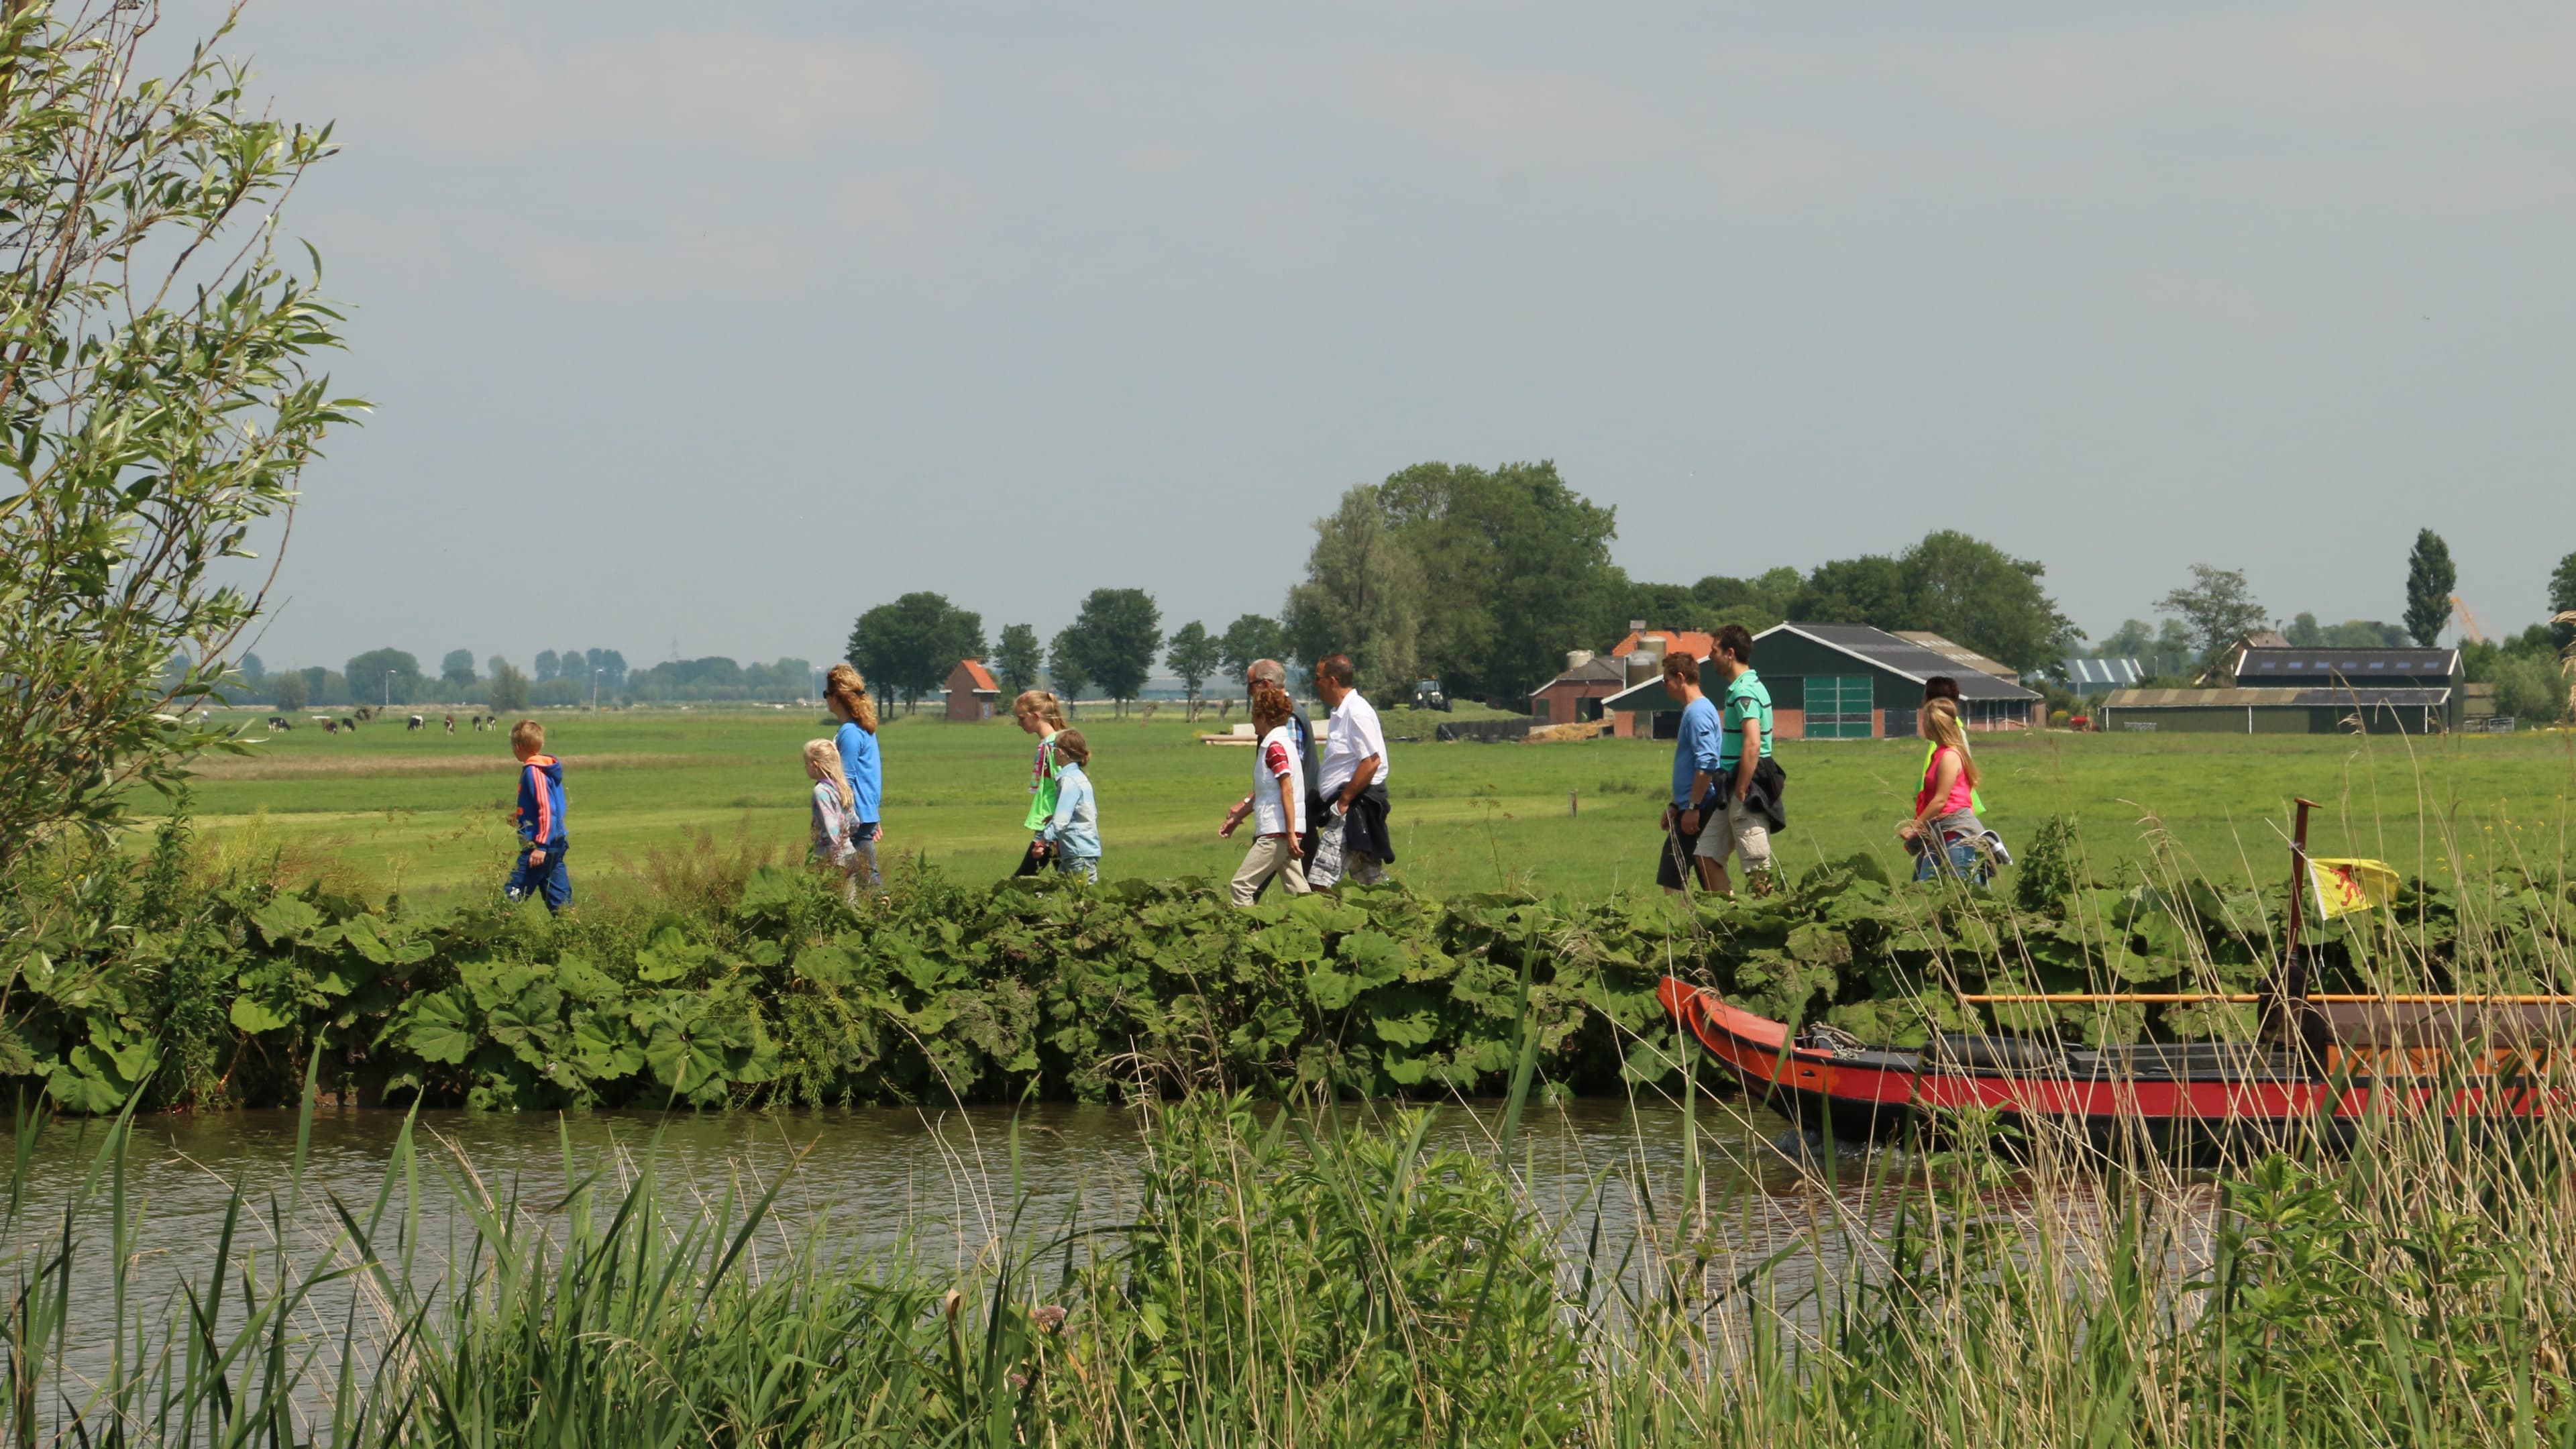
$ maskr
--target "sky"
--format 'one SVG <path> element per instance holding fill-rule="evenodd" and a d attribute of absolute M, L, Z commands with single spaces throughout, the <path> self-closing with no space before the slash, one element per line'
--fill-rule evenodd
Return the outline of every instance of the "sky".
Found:
<path fill-rule="evenodd" d="M 310 175 L 284 214 L 351 315 L 335 380 L 376 407 L 309 471 L 263 659 L 327 665 L 376 646 L 527 659 L 542 648 L 617 647 L 628 657 L 834 658 L 858 612 L 916 588 L 1051 635 L 1093 587 L 1145 587 L 1172 624 L 1277 610 L 1338 494 L 1415 462 L 1547 460 L 1620 520 L 1615 557 L 1635 578 L 1672 582 L 1900 549 L 1932 528 L 1960 528 L 2043 563 L 2059 604 L 2096 636 L 2141 615 L 2197 562 L 2243 570 L 2275 613 L 2396 619 L 2415 530 L 2446 535 L 2467 601 L 2492 630 L 2539 618 L 2549 568 L 2575 546 L 2576 9 L 2562 5 L 1553 4 L 1053 5 L 253 0 L 230 39 L 279 115 L 336 122 L 344 153 Z M 207 0 L 170 0 L 172 35 L 209 24 Z"/>

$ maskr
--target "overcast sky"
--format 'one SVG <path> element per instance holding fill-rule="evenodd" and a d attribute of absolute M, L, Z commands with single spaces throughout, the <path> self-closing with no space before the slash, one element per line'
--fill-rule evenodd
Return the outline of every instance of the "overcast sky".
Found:
<path fill-rule="evenodd" d="M 336 119 L 344 147 L 288 210 L 353 313 L 339 379 L 379 409 L 308 474 L 280 615 L 260 647 L 270 664 L 333 663 L 374 645 L 526 658 L 546 647 L 829 659 L 860 609 L 918 588 L 1050 634 L 1093 586 L 1144 586 L 1172 623 L 1277 609 L 1335 495 L 1412 462 L 1555 459 L 1573 486 L 1619 511 L 1618 560 L 1638 578 L 1679 581 L 1900 548 L 1932 527 L 1960 527 L 2048 565 L 2048 587 L 2095 634 L 2149 608 L 2196 560 L 2243 569 L 2275 612 L 2396 618 L 2408 542 L 2426 524 L 2448 535 L 2467 600 L 2496 628 L 2537 618 L 2548 569 L 2576 544 L 2576 10 L 2566 6 L 1510 5 L 513 4 L 256 0 L 234 39 L 284 116 Z"/>

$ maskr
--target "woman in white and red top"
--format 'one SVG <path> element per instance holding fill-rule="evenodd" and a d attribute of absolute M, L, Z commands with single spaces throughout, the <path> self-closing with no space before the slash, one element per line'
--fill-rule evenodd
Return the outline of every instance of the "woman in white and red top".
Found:
<path fill-rule="evenodd" d="M 1898 834 L 1918 856 L 1914 879 L 1929 880 L 1945 865 L 1964 878 L 1984 879 L 1986 873 L 1975 843 L 1986 833 L 1973 808 L 1979 776 L 1953 701 L 1938 697 L 1927 703 L 1921 716 L 1921 729 L 1934 744 L 1912 819 L 1899 826 Z"/>
<path fill-rule="evenodd" d="M 1232 898 L 1237 906 L 1249 906 L 1275 875 L 1291 894 L 1309 894 L 1298 846 L 1304 826 L 1303 766 L 1291 720 L 1294 708 L 1282 688 L 1272 680 L 1254 679 L 1251 690 L 1251 714 L 1260 738 L 1255 750 L 1254 787 L 1250 798 L 1231 809 L 1220 826 L 1219 837 L 1229 837 L 1248 813 L 1254 818 L 1257 837 L 1231 883 Z"/>

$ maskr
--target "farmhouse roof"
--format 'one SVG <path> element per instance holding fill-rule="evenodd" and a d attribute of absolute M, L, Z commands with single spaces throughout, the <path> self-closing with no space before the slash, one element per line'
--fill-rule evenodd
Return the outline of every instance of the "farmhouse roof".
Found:
<path fill-rule="evenodd" d="M 1756 668 L 1760 667 L 1759 641 L 1784 633 L 1797 636 L 1917 684 L 1939 674 L 1957 679 L 1962 699 L 2031 701 L 2041 696 L 2006 679 L 1974 669 L 1965 671 L 1957 660 L 1909 639 L 1863 624 L 1782 623 L 1756 636 Z"/>
<path fill-rule="evenodd" d="M 1917 644 L 1948 659 L 1959 666 L 2006 679 L 2018 680 L 2019 672 L 2011 666 L 1992 659 L 1931 631 L 1901 631 L 1892 631 L 1894 636 Z"/>
<path fill-rule="evenodd" d="M 1000 693 L 998 682 L 981 661 L 973 659 L 960 660 L 958 667 L 967 677 L 967 686 L 973 693 Z"/>
<path fill-rule="evenodd" d="M 2447 677 L 2457 671 L 2457 650 L 2437 648 L 2372 648 L 2360 649 L 2256 647 L 2243 650 L 2236 662 L 2236 676 L 2240 683 L 2287 684 L 2333 680 L 2361 684 L 2390 677 Z"/>
<path fill-rule="evenodd" d="M 2387 706 L 2440 708 L 2447 704 L 2451 691 L 2447 688 L 2425 687 L 2346 688 L 2338 687 L 2274 687 L 2119 689 L 2104 697 L 2101 709 L 2221 707 L 2232 708 L 2262 707 Z"/>
<path fill-rule="evenodd" d="M 1667 654 L 1685 652 L 1694 659 L 1706 660 L 1714 653 L 1714 635 L 1708 632 L 1644 629 L 1633 630 L 1608 652 L 1613 659 L 1623 659 L 1639 651 L 1642 645 L 1654 645 L 1647 651 Z"/>
<path fill-rule="evenodd" d="M 2067 682 L 2078 686 L 2107 684 L 2115 686 L 2133 686 L 2147 676 L 2142 663 L 2134 658 L 2097 659 L 2069 658 L 2061 661 L 2060 668 Z"/>
<path fill-rule="evenodd" d="M 1550 681 L 1544 688 L 1563 683 L 1624 682 L 1626 673 L 1615 657 L 1596 656 L 1582 664 L 1567 669 Z"/>

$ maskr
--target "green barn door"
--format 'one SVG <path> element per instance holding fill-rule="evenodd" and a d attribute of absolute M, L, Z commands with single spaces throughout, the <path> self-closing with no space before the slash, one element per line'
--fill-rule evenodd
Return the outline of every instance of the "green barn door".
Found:
<path fill-rule="evenodd" d="M 1872 737 L 1873 684 L 1868 676 L 1809 677 L 1805 681 L 1805 735 L 1812 739 L 1866 739 Z"/>

